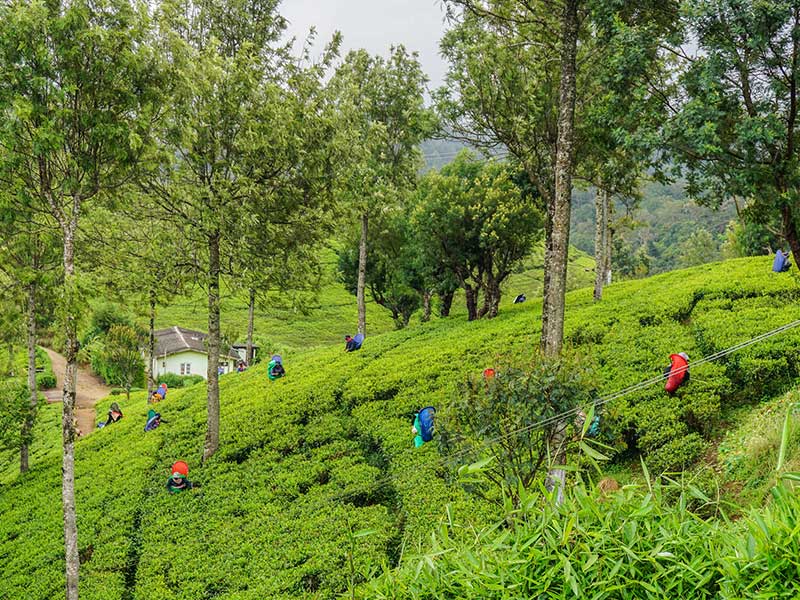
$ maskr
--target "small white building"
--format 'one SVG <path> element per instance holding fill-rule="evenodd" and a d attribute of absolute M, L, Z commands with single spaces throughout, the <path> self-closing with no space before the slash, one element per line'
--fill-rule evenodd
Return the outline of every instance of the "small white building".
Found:
<path fill-rule="evenodd" d="M 166 373 L 172 373 L 178 375 L 196 375 L 207 376 L 208 360 L 206 341 L 208 334 L 175 326 L 167 329 L 158 330 L 154 332 L 156 344 L 152 373 L 155 379 Z M 239 358 L 232 349 L 222 349 L 219 364 L 221 375 L 234 371 Z"/>
<path fill-rule="evenodd" d="M 247 347 L 246 343 L 234 343 L 231 348 L 232 352 L 238 356 L 241 361 L 247 362 Z M 253 360 L 255 361 L 258 356 L 259 346 L 254 344 L 252 347 L 253 349 Z"/>

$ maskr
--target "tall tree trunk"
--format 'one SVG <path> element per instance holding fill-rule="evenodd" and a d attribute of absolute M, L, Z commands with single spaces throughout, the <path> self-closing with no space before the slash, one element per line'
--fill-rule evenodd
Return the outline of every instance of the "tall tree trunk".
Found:
<path fill-rule="evenodd" d="M 246 362 L 248 366 L 252 364 L 253 358 L 253 344 L 254 322 L 255 300 L 256 294 L 255 289 L 249 289 L 248 326 L 246 344 Z"/>
<path fill-rule="evenodd" d="M 465 286 L 466 305 L 468 312 L 468 320 L 472 321 L 477 319 L 477 290 L 473 289 L 469 284 Z"/>
<path fill-rule="evenodd" d="M 604 196 L 604 210 L 606 217 L 605 236 L 605 242 L 606 246 L 604 254 L 604 273 L 605 285 L 610 285 L 612 281 L 612 254 L 613 230 L 612 226 L 613 220 L 613 204 L 610 193 Z"/>
<path fill-rule="evenodd" d="M 208 237 L 209 265 L 207 280 L 208 294 L 208 356 L 207 379 L 207 428 L 204 447 L 203 460 L 209 459 L 217 451 L 219 444 L 220 417 L 219 380 L 218 369 L 220 360 L 220 300 L 219 296 L 220 278 L 220 232 L 218 230 Z"/>
<path fill-rule="evenodd" d="M 359 259 L 357 289 L 358 319 L 358 332 L 366 337 L 366 316 L 365 293 L 367 250 L 368 215 L 365 211 L 361 218 L 361 236 L 359 246 Z"/>
<path fill-rule="evenodd" d="M 489 308 L 486 316 L 491 319 L 496 317 L 499 312 L 499 307 L 502 295 L 501 287 L 496 281 L 492 281 L 491 288 L 487 288 L 487 295 L 489 298 Z"/>
<path fill-rule="evenodd" d="M 793 215 L 789 206 L 784 206 L 782 209 L 782 225 L 785 239 L 789 245 L 795 264 L 800 268 L 800 239 L 798 236 L 797 229 L 793 219 Z"/>
<path fill-rule="evenodd" d="M 422 322 L 429 322 L 431 315 L 431 305 L 432 291 L 428 290 L 424 290 L 422 294 L 423 306 L 423 313 L 421 319 Z"/>
<path fill-rule="evenodd" d="M 551 274 L 544 304 L 547 314 L 546 326 L 542 332 L 542 346 L 546 357 L 556 357 L 561 353 L 564 325 L 567 260 L 568 255 L 573 163 L 574 159 L 574 116 L 576 97 L 576 61 L 578 30 L 578 5 L 580 0 L 565 0 L 562 20 L 557 149 L 555 168 L 555 189 L 551 236 L 550 263 L 545 265 Z M 565 481 L 565 473 L 563 469 L 550 469 L 545 486 L 551 491 L 558 486 L 556 502 L 561 503 Z M 556 465 L 563 465 L 567 462 L 565 448 L 562 456 L 556 456 Z M 563 421 L 556 425 L 557 430 L 566 431 L 567 423 Z"/>
<path fill-rule="evenodd" d="M 605 212 L 606 205 L 605 200 L 607 193 L 605 190 L 597 189 L 595 196 L 595 240 L 594 244 L 595 272 L 594 301 L 600 301 L 602 298 L 602 293 L 606 275 L 606 262 L 605 258 L 606 246 L 606 230 L 607 218 Z"/>
<path fill-rule="evenodd" d="M 29 468 L 29 444 L 38 404 L 38 394 L 36 378 L 36 285 L 33 281 L 27 287 L 28 296 L 27 300 L 28 304 L 27 316 L 28 320 L 27 335 L 27 349 L 28 353 L 27 376 L 30 399 L 29 409 L 22 426 L 20 450 L 20 472 L 25 473 Z"/>
<path fill-rule="evenodd" d="M 78 600 L 79 564 L 75 490 L 74 447 L 76 435 L 74 416 L 76 397 L 78 341 L 77 336 L 76 296 L 74 272 L 74 235 L 77 228 L 77 214 L 63 227 L 64 241 L 63 254 L 65 301 L 65 331 L 66 335 L 65 352 L 66 366 L 62 399 L 62 438 L 63 450 L 62 473 L 62 496 L 65 542 L 66 600 Z"/>
<path fill-rule="evenodd" d="M 477 318 L 481 319 L 485 317 L 489 312 L 491 305 L 491 293 L 490 288 L 487 283 L 483 288 L 483 302 L 477 314 Z M 476 289 L 476 297 L 478 297 L 479 293 Z"/>
<path fill-rule="evenodd" d="M 455 292 L 451 291 L 449 292 L 439 294 L 440 302 L 440 317 L 444 318 L 449 317 Z"/>
<path fill-rule="evenodd" d="M 546 482 L 546 488 L 551 492 L 556 491 L 555 504 L 559 505 L 563 503 L 566 472 L 563 466 L 566 466 L 566 449 L 568 421 L 564 420 L 557 423 L 551 438 L 550 457 L 549 455 L 550 467 Z"/>
<path fill-rule="evenodd" d="M 545 348 L 546 332 L 549 331 L 549 317 L 551 312 L 550 305 L 552 298 L 551 292 L 552 266 L 553 220 L 553 212 L 555 201 L 552 197 L 547 201 L 545 217 L 545 242 L 543 268 L 543 294 L 541 318 L 541 334 L 540 345 L 543 352 Z"/>
<path fill-rule="evenodd" d="M 157 294 L 155 287 L 149 290 L 149 312 L 148 351 L 147 384 L 148 393 L 147 397 L 148 404 L 154 391 L 156 377 L 154 372 L 158 370 L 155 365 L 155 340 L 154 331 Z"/>

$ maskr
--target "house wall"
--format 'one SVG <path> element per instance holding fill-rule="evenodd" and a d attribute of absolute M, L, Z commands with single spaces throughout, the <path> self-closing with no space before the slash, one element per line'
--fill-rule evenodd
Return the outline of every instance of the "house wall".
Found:
<path fill-rule="evenodd" d="M 207 354 L 195 351 L 189 350 L 166 356 L 159 356 L 155 358 L 155 364 L 153 370 L 156 380 L 160 374 L 171 373 L 178 375 L 186 374 L 207 376 L 208 359 Z M 235 370 L 235 366 L 234 359 L 230 358 L 222 357 L 220 362 L 226 374 Z M 185 372 L 181 373 L 181 365 L 190 365 L 190 373 Z"/>
<path fill-rule="evenodd" d="M 236 353 L 236 354 L 241 361 L 246 361 L 246 347 L 235 347 L 231 349 Z M 259 354 L 259 348 L 254 346 L 253 351 L 253 356 L 255 360 Z"/>

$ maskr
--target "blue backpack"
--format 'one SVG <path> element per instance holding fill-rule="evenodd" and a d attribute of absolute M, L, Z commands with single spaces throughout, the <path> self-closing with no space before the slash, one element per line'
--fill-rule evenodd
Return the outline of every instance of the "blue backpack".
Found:
<path fill-rule="evenodd" d="M 775 272 L 782 272 L 789 269 L 786 265 L 788 256 L 788 254 L 784 254 L 780 249 L 776 252 L 775 256 L 772 269 Z"/>
<path fill-rule="evenodd" d="M 431 406 L 424 408 L 420 411 L 418 416 L 419 420 L 420 428 L 419 434 L 424 442 L 428 442 L 431 441 L 434 434 L 434 420 L 436 409 Z"/>
<path fill-rule="evenodd" d="M 148 419 L 144 428 L 144 431 L 147 432 L 152 431 L 160 425 L 160 419 L 161 415 L 152 410 L 150 410 L 148 415 Z"/>
<path fill-rule="evenodd" d="M 356 350 L 361 349 L 365 337 L 363 334 L 359 333 L 352 339 L 355 343 L 355 348 Z"/>

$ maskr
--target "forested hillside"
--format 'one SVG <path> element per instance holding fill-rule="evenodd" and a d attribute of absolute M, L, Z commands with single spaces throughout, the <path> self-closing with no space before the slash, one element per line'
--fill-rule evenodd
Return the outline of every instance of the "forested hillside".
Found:
<path fill-rule="evenodd" d="M 447 406 L 459 383 L 489 367 L 527 359 L 537 345 L 540 302 L 532 301 L 503 310 L 496 319 L 469 323 L 454 317 L 368 338 L 362 351 L 345 355 L 339 346 L 286 353 L 287 377 L 269 383 L 262 367 L 221 377 L 221 451 L 201 466 L 205 410 L 204 386 L 172 391 L 158 407 L 166 422 L 153 432 L 143 432 L 147 406 L 141 394 L 122 407 L 125 419 L 76 443 L 83 599 L 235 598 L 333 598 L 377 576 L 382 566 L 405 565 L 418 546 L 427 550 L 431 535 L 442 519 L 454 525 L 453 540 L 471 539 L 467 525 L 485 526 L 501 517 L 497 507 L 463 491 L 450 477 L 458 461 L 441 460 L 435 443 L 414 450 L 409 427 L 414 411 L 426 405 Z M 767 258 L 734 260 L 610 286 L 602 303 L 593 303 L 589 288 L 569 293 L 566 340 L 595 367 L 599 393 L 609 393 L 659 374 L 671 352 L 686 351 L 694 361 L 800 317 L 797 285 L 793 277 L 771 273 Z M 670 398 L 659 384 L 616 400 L 601 412 L 601 440 L 617 450 L 609 471 L 634 468 L 624 480 L 635 481 L 639 455 L 654 476 L 664 470 L 688 469 L 710 451 L 719 432 L 763 400 L 781 396 L 799 378 L 800 330 L 793 330 L 692 370 L 692 381 Z M 32 471 L 22 476 L 14 472 L 13 457 L 4 457 L 0 495 L 0 554 L 4 561 L 0 597 L 50 599 L 63 589 L 58 407 L 49 406 L 37 423 Z M 199 489 L 173 496 L 164 489 L 170 464 L 179 458 L 187 460 Z M 597 477 L 585 464 L 578 473 L 582 478 Z M 625 597 L 608 588 L 603 597 Z M 431 591 L 431 597 L 460 597 L 453 595 Z M 584 568 L 589 581 L 599 572 Z M 98 407 L 102 415 L 110 400 Z"/>

